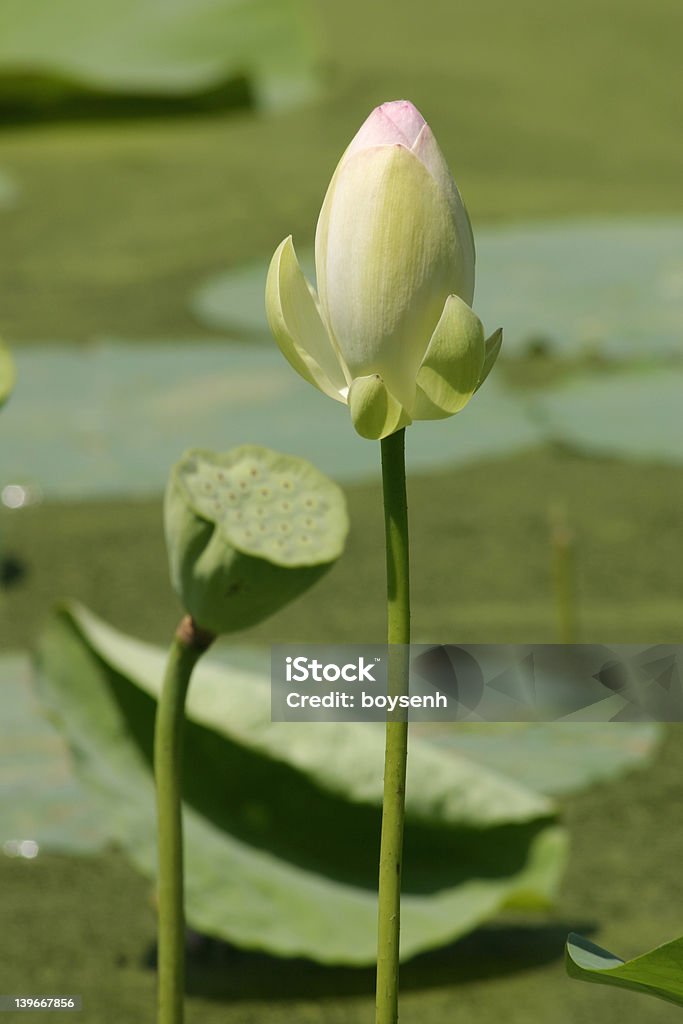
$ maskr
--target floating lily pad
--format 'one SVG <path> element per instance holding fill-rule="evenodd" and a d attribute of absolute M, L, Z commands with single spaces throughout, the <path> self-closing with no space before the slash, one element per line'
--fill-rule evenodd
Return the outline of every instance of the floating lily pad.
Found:
<path fill-rule="evenodd" d="M 243 946 L 333 963 L 368 964 L 374 961 L 376 940 L 376 873 L 382 788 L 383 728 L 365 724 L 329 723 L 323 728 L 270 721 L 270 681 L 239 659 L 228 670 L 225 652 L 220 664 L 201 663 L 190 688 L 186 732 L 185 808 L 188 918 L 193 927 Z M 553 806 L 547 799 L 464 758 L 445 755 L 417 737 L 412 747 L 407 809 L 402 948 L 404 957 L 455 939 L 507 905 L 539 909 L 551 901 L 564 863 L 566 836 L 553 819 Z M 166 653 L 121 635 L 80 607 L 70 606 L 54 618 L 40 646 L 39 690 L 69 739 L 81 776 L 106 811 L 108 832 L 144 874 L 155 875 L 154 807 L 151 763 L 154 712 Z"/>
<path fill-rule="evenodd" d="M 275 346 L 219 345 L 188 339 L 184 344 L 108 342 L 87 347 L 30 346 L 17 351 L 18 387 L 2 418 L 3 444 L 0 448 L 0 481 L 37 483 L 47 497 L 69 498 L 98 495 L 155 494 L 164 490 L 168 470 L 186 448 L 197 447 L 218 450 L 243 444 L 277 445 L 281 451 L 306 458 L 336 480 L 350 480 L 377 475 L 379 463 L 378 445 L 357 436 L 345 407 L 328 399 L 293 373 Z M 501 388 L 494 373 L 464 411 L 447 423 L 420 423 L 408 429 L 408 466 L 413 470 L 471 462 L 487 456 L 517 452 L 541 443 L 543 434 L 527 413 L 523 400 Z"/>
<path fill-rule="evenodd" d="M 49 498 L 156 494 L 164 489 L 168 469 L 187 447 L 198 446 L 216 450 L 247 443 L 271 445 L 275 436 L 280 450 L 308 459 L 337 480 L 358 480 L 377 474 L 377 446 L 355 435 L 345 406 L 332 402 L 293 373 L 274 345 L 208 344 L 189 339 L 183 344 L 105 342 L 87 348 L 25 347 L 17 351 L 18 383 L 13 399 L 2 415 L 3 445 L 0 449 L 0 481 L 36 483 Z M 679 463 L 683 456 L 683 404 L 683 369 L 671 367 L 604 372 L 531 394 L 505 389 L 494 373 L 462 413 L 445 423 L 416 423 L 407 430 L 407 460 L 412 472 L 511 454 L 553 441 L 590 453 Z"/>
<path fill-rule="evenodd" d="M 477 230 L 477 283 L 474 307 L 488 331 L 504 326 L 503 358 L 526 354 L 539 346 L 552 357 L 573 358 L 596 353 L 610 359 L 657 358 L 683 355 L 683 219 L 672 218 L 651 220 L 620 220 L 483 227 Z M 265 341 L 270 340 L 264 312 L 263 296 L 267 269 L 266 261 L 212 277 L 192 298 L 192 309 L 201 322 L 212 328 Z M 312 250 L 301 247 L 301 265 L 313 283 L 315 278 Z"/>
<path fill-rule="evenodd" d="M 268 262 L 255 262 L 231 271 L 217 274 L 200 286 L 191 298 L 191 308 L 198 321 L 211 328 L 244 339 L 249 338 L 271 344 L 273 340 L 265 317 L 265 288 Z M 315 283 L 315 269 L 312 249 L 304 249 L 301 253 L 297 250 L 301 267 L 311 283 Z"/>
<path fill-rule="evenodd" d="M 61 0 L 58 6 L 48 0 L 5 0 L 0 8 L 0 108 L 51 110 L 73 97 L 125 96 L 173 98 L 212 92 L 221 100 L 221 87 L 247 78 L 248 92 L 260 103 L 269 107 L 285 106 L 308 95 L 314 87 L 314 46 L 308 22 L 312 12 L 305 0 L 183 0 L 162 4 L 152 0 L 102 0 L 95 6 L 87 0 Z"/>
<path fill-rule="evenodd" d="M 107 839 L 106 824 L 102 809 L 75 777 L 65 740 L 47 719 L 31 688 L 32 671 L 28 654 L 3 654 L 0 664 L 0 849 L 6 844 L 27 840 L 54 851 L 77 853 L 90 853 L 102 848 Z"/>
<path fill-rule="evenodd" d="M 662 369 L 646 369 L 574 380 L 557 389 L 534 395 L 533 406 L 546 436 L 591 454 L 610 455 L 630 459 L 644 459 L 675 463 L 683 462 L 683 370 L 676 367 Z"/>
<path fill-rule="evenodd" d="M 486 325 L 504 325 L 506 353 L 523 354 L 536 344 L 542 344 L 550 355 L 572 358 L 593 353 L 619 359 L 683 356 L 683 219 L 677 218 L 643 220 L 603 220 L 512 226 L 477 231 L 477 288 L 474 306 Z"/>

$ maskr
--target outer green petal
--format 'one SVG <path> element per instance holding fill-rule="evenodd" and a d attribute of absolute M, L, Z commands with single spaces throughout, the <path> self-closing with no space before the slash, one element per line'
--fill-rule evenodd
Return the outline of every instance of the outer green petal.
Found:
<path fill-rule="evenodd" d="M 434 331 L 417 376 L 417 395 L 412 417 L 419 419 L 439 419 L 455 414 L 465 406 L 476 390 L 480 381 L 485 362 L 485 347 L 483 327 L 479 319 L 465 302 L 452 294 L 446 301 L 442 315 Z"/>
<path fill-rule="evenodd" d="M 349 385 L 344 372 L 320 316 L 313 293 L 298 263 L 290 235 L 279 246 L 271 261 L 266 284 L 266 313 L 271 330 L 284 356 L 301 376 L 329 396 L 341 402 L 345 401 L 340 392 Z"/>
<path fill-rule="evenodd" d="M 15 383 L 15 368 L 14 361 L 9 350 L 1 341 L 0 344 L 0 407 L 4 404 L 11 393 Z"/>
<path fill-rule="evenodd" d="M 353 377 L 379 373 L 397 399 L 407 406 L 414 394 L 415 377 L 427 344 L 449 294 L 460 291 L 464 281 L 460 246 L 448 199 L 426 166 L 403 145 L 382 146 L 356 151 L 336 170 L 323 204 L 316 233 L 316 270 L 321 309 L 326 323 Z"/>
<path fill-rule="evenodd" d="M 503 337 L 503 328 L 498 328 L 485 342 L 486 353 L 482 372 L 476 390 L 484 383 L 497 359 L 501 349 Z"/>
<path fill-rule="evenodd" d="M 391 434 L 412 421 L 400 404 L 389 391 L 378 373 L 354 379 L 349 390 L 348 400 L 352 421 L 357 432 L 366 439 L 378 440 Z"/>

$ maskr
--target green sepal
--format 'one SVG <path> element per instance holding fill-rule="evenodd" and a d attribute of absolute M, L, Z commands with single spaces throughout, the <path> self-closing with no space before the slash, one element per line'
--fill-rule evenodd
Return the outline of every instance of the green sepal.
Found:
<path fill-rule="evenodd" d="M 388 436 L 412 421 L 401 405 L 388 390 L 379 374 L 372 374 L 354 379 L 349 390 L 348 403 L 353 424 L 358 434 L 367 439 L 378 440 Z"/>
<path fill-rule="evenodd" d="M 464 407 L 477 389 L 485 363 L 485 347 L 483 327 L 480 320 L 468 305 L 456 295 L 451 295 L 447 299 L 441 316 L 432 336 L 417 374 L 417 391 L 413 418 L 418 419 L 437 419 L 454 415 Z"/>
<path fill-rule="evenodd" d="M 475 390 L 478 390 L 487 378 L 497 359 L 501 349 L 503 337 L 503 329 L 499 328 L 485 340 L 485 358 L 481 374 Z"/>

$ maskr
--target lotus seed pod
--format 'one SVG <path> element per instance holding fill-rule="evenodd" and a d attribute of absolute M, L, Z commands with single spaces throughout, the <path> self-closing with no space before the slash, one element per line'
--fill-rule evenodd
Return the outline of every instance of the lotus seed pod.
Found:
<path fill-rule="evenodd" d="M 342 490 L 307 461 L 248 444 L 223 454 L 198 449 L 188 451 L 172 469 L 164 503 L 165 530 L 172 583 L 185 608 L 201 628 L 217 634 L 241 630 L 262 621 L 314 584 L 342 553 L 349 526 Z"/>

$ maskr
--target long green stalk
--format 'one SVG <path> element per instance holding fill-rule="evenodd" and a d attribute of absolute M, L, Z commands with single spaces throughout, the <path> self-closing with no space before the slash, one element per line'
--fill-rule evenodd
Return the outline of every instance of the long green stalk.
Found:
<path fill-rule="evenodd" d="M 183 870 L 183 839 L 181 810 L 183 734 L 185 700 L 192 672 L 198 660 L 214 638 L 198 629 L 187 615 L 180 623 L 171 646 L 158 706 L 155 727 L 154 759 L 157 799 L 158 872 L 158 1024 L 182 1024 L 185 981 L 185 936 Z"/>
<path fill-rule="evenodd" d="M 378 897 L 378 940 L 376 1006 L 376 1024 L 396 1024 L 398 1016 L 401 871 L 405 810 L 405 790 L 407 759 L 408 723 L 405 713 L 387 721 Z M 382 467 L 386 547 L 389 662 L 389 687 L 392 695 L 402 695 L 408 692 L 408 645 L 410 641 L 409 552 L 408 523 L 404 449 L 406 432 L 402 430 L 381 441 Z"/>

